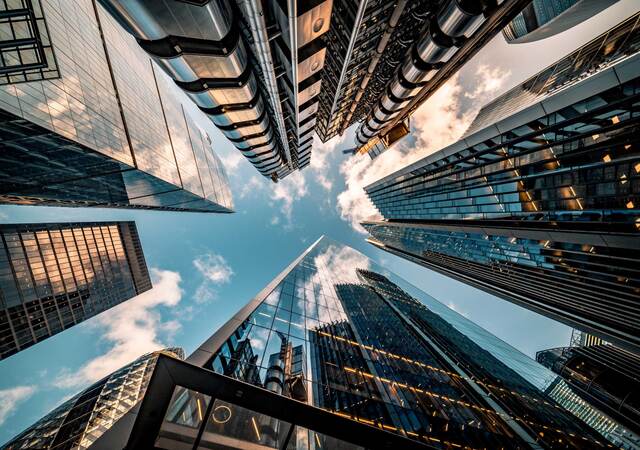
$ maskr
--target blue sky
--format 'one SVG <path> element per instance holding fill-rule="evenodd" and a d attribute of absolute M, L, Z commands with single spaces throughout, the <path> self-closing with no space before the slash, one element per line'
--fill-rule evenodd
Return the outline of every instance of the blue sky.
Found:
<path fill-rule="evenodd" d="M 260 176 L 206 119 L 201 122 L 215 138 L 213 143 L 227 167 L 237 213 L 228 215 L 123 210 L 0 206 L 0 222 L 136 220 L 148 264 L 152 271 L 155 289 L 0 362 L 0 444 L 15 435 L 68 397 L 141 354 L 163 346 L 176 345 L 190 353 L 322 234 L 350 245 L 532 357 L 538 349 L 568 344 L 570 329 L 562 325 L 379 250 L 367 244 L 357 222 L 374 211 L 363 195 L 362 186 L 448 144 L 462 133 L 480 106 L 639 9 L 639 1 L 624 0 L 574 29 L 541 43 L 508 46 L 499 35 L 412 117 L 413 136 L 372 162 L 367 158 L 348 158 L 340 151 L 353 145 L 353 130 L 324 146 L 316 139 L 311 166 L 276 184 Z"/>

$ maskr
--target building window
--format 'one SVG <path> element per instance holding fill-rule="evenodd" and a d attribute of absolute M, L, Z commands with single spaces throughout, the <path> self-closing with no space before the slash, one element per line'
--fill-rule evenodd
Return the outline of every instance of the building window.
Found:
<path fill-rule="evenodd" d="M 0 0 L 0 85 L 55 78 L 59 78 L 59 75 L 41 5 L 40 0 Z"/>

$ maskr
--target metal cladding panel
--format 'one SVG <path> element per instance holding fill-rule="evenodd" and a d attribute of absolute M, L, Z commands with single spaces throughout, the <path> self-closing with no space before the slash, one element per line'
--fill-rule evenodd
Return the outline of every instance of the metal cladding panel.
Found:
<path fill-rule="evenodd" d="M 541 103 L 536 103 L 496 123 L 495 126 L 499 131 L 499 133 L 504 133 L 521 125 L 534 120 L 547 114 L 546 113 Z"/>
<path fill-rule="evenodd" d="M 610 68 L 590 76 L 581 82 L 577 83 L 566 89 L 561 89 L 549 97 L 542 100 L 542 106 L 547 114 L 557 111 L 582 99 L 586 98 L 595 93 L 603 91 L 611 87 L 618 85 L 619 81 L 611 67 Z"/>
<path fill-rule="evenodd" d="M 311 116 L 317 112 L 319 107 L 319 103 L 315 102 L 306 108 L 301 111 L 300 112 L 298 117 L 301 122 L 305 119 Z"/>
<path fill-rule="evenodd" d="M 301 105 L 305 103 L 311 99 L 319 94 L 321 88 L 322 80 L 318 80 L 318 81 L 298 93 L 298 104 Z"/>
<path fill-rule="evenodd" d="M 466 146 L 472 146 L 480 143 L 484 141 L 492 138 L 500 134 L 500 130 L 494 125 L 489 126 L 484 129 L 480 130 L 473 134 L 469 136 L 465 136 L 464 143 L 465 141 Z"/>
<path fill-rule="evenodd" d="M 307 58 L 303 60 L 298 63 L 298 83 L 300 83 L 321 70 L 324 65 L 326 52 L 326 48 L 323 47 L 313 54 Z"/>
<path fill-rule="evenodd" d="M 333 0 L 328 0 L 321 3 L 310 10 L 298 16 L 297 21 L 297 35 L 298 49 L 309 43 L 329 30 L 331 21 L 331 15 L 333 3 Z"/>
<path fill-rule="evenodd" d="M 614 66 L 614 70 L 617 76 L 621 83 L 626 82 L 635 78 L 640 71 L 640 54 L 636 54 L 632 56 L 627 58 Z"/>

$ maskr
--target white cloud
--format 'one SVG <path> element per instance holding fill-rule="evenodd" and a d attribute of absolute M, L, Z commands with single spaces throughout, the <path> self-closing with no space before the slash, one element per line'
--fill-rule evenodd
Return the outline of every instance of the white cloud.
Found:
<path fill-rule="evenodd" d="M 340 165 L 340 171 L 345 177 L 346 190 L 340 193 L 337 198 L 337 207 L 342 219 L 350 223 L 355 230 L 364 233 L 364 229 L 359 224 L 362 220 L 378 213 L 362 189 L 369 184 L 408 165 L 450 144 L 460 137 L 470 124 L 480 107 L 490 99 L 502 86 L 509 75 L 507 72 L 481 65 L 476 71 L 473 90 L 465 90 L 461 84 L 457 75 L 453 77 L 446 83 L 426 102 L 415 112 L 411 119 L 415 145 L 409 145 L 405 139 L 373 160 L 365 156 L 348 158 Z M 470 105 L 462 105 L 465 98 Z"/>
<path fill-rule="evenodd" d="M 256 192 L 262 188 L 264 184 L 264 181 L 261 181 L 260 177 L 256 175 L 252 175 L 249 179 L 242 187 L 239 192 L 239 197 L 244 198 Z"/>
<path fill-rule="evenodd" d="M 146 353 L 166 347 L 163 341 L 175 333 L 179 328 L 179 323 L 174 320 L 164 320 L 157 308 L 162 306 L 175 307 L 182 299 L 181 279 L 180 273 L 152 268 L 151 273 L 153 284 L 152 289 L 132 299 L 122 303 L 97 316 L 95 325 L 99 328 L 103 337 L 111 346 L 107 352 L 93 359 L 76 370 L 65 370 L 53 381 L 55 386 L 61 388 L 77 388 L 98 380 Z"/>
<path fill-rule="evenodd" d="M 331 180 L 327 177 L 326 173 L 315 173 L 315 178 L 318 183 L 321 187 L 327 191 L 331 191 L 333 184 Z"/>
<path fill-rule="evenodd" d="M 239 151 L 231 151 L 225 155 L 220 155 L 223 165 L 226 171 L 231 174 L 235 174 L 237 170 L 241 163 L 245 158 Z"/>
<path fill-rule="evenodd" d="M 287 221 L 287 227 L 291 227 L 291 220 L 293 208 L 293 204 L 304 197 L 308 194 L 306 183 L 304 176 L 300 171 L 295 171 L 282 180 L 272 186 L 271 192 L 269 194 L 271 200 L 279 203 L 281 212 Z"/>
<path fill-rule="evenodd" d="M 13 414 L 16 410 L 17 406 L 31 397 L 36 392 L 37 388 L 34 386 L 26 386 L 18 386 L 11 388 L 0 390 L 0 426 L 3 425 L 7 418 Z"/>
<path fill-rule="evenodd" d="M 496 67 L 492 68 L 485 64 L 480 64 L 476 70 L 475 74 L 478 81 L 473 92 L 465 92 L 465 98 L 478 99 L 485 103 L 502 90 L 506 80 L 511 77 L 511 71 Z"/>
<path fill-rule="evenodd" d="M 355 269 L 362 269 L 366 270 L 370 268 L 370 262 L 368 258 L 354 249 L 349 247 L 338 247 L 334 245 L 329 245 L 327 249 L 314 258 L 314 264 L 319 267 L 324 267 L 329 274 L 329 278 L 333 280 L 338 280 L 345 283 L 359 283 Z"/>
<path fill-rule="evenodd" d="M 213 253 L 207 253 L 197 257 L 193 262 L 194 266 L 203 277 L 203 281 L 196 290 L 194 298 L 197 303 L 207 303 L 217 298 L 217 286 L 228 283 L 231 279 L 234 273 L 223 256 Z"/>
<path fill-rule="evenodd" d="M 324 143 L 322 143 L 317 135 L 314 141 L 318 143 L 314 145 L 311 161 L 309 167 L 311 170 L 317 183 L 326 191 L 331 191 L 333 184 L 332 180 L 328 177 L 330 162 L 331 159 L 335 159 L 336 155 L 341 158 L 342 153 L 337 151 L 338 147 L 342 147 L 347 138 L 347 133 L 342 134 L 344 135 L 337 136 Z"/>
<path fill-rule="evenodd" d="M 233 275 L 233 271 L 222 256 L 212 253 L 208 253 L 203 255 L 198 256 L 193 262 L 194 265 L 200 274 L 209 281 L 215 284 L 219 284 L 228 283 Z"/>

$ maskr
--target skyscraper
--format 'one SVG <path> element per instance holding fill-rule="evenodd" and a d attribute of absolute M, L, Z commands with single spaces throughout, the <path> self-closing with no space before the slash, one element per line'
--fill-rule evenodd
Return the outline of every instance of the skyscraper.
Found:
<path fill-rule="evenodd" d="M 317 109 L 316 97 L 322 86 L 318 74 L 325 65 L 326 47 L 320 38 L 330 27 L 332 1 L 246 1 L 218 0 L 189 2 L 173 0 L 162 1 L 142 0 L 135 2 L 120 0 L 99 0 L 134 36 L 145 51 L 163 68 L 261 174 L 276 181 L 309 164 Z"/>
<path fill-rule="evenodd" d="M 507 42 L 513 44 L 533 42 L 562 32 L 594 16 L 618 1 L 619 0 L 533 0 L 503 30 L 503 34 Z"/>
<path fill-rule="evenodd" d="M 37 449 L 42 450 L 60 450 L 64 449 L 85 450 L 91 448 L 92 444 L 135 406 L 144 395 L 160 354 L 173 358 L 184 359 L 184 351 L 179 348 L 171 348 L 144 355 L 88 387 L 59 406 L 37 422 L 4 445 L 3 450 Z"/>
<path fill-rule="evenodd" d="M 276 181 L 310 163 L 314 129 L 323 142 L 343 133 L 350 125 L 363 121 L 359 152 L 363 154 L 375 145 L 378 152 L 399 136 L 408 115 L 429 95 L 522 10 L 529 0 L 495 1 L 424 0 L 391 2 L 380 0 L 270 1 L 266 2 L 218 0 L 196 2 L 143 0 L 136 2 L 121 0 L 99 0 L 133 35 L 141 45 L 211 119 L 260 172 Z"/>
<path fill-rule="evenodd" d="M 135 222 L 103 222 L 90 223 L 2 224 L 0 228 L 0 358 L 1 360 L 152 288 Z"/>
<path fill-rule="evenodd" d="M 415 448 L 434 449 L 457 448 L 609 448 L 608 435 L 600 435 L 545 394 L 553 383 L 565 384 L 562 379 L 465 318 L 348 247 L 324 238 L 313 244 L 186 360 L 187 364 L 170 361 L 154 374 L 135 418 L 102 438 L 99 448 L 141 448 L 151 445 L 162 449 L 193 448 L 251 448 L 252 444 L 273 448 Z M 347 441 L 340 444 L 332 443 L 334 437 Z"/>
<path fill-rule="evenodd" d="M 94 0 L 19 0 L 0 2 L 0 22 L 2 26 L 0 56 L 0 202 L 16 204 L 142 208 L 179 211 L 232 212 L 233 204 L 223 167 L 213 150 L 211 136 L 199 126 L 185 108 L 189 103 L 137 44 Z"/>
<path fill-rule="evenodd" d="M 640 432 L 640 382 L 637 377 L 640 370 L 640 357 L 610 344 L 601 342 L 590 344 L 585 344 L 556 348 L 540 351 L 536 355 L 536 360 L 562 377 L 577 395 L 606 414 L 636 433 Z"/>
<path fill-rule="evenodd" d="M 640 251 L 640 160 L 636 104 L 640 93 L 640 30 L 638 13 L 485 106 L 459 141 L 364 188 L 384 219 L 363 222 L 371 236 L 370 242 L 378 247 L 530 309 L 634 351 L 640 351 Z"/>
<path fill-rule="evenodd" d="M 334 89 L 334 82 L 321 94 L 330 100 L 321 102 L 320 133 L 323 140 L 342 133 L 351 125 L 359 123 L 356 133 L 357 154 L 371 153 L 374 158 L 407 132 L 405 123 L 413 112 L 527 5 L 529 1 L 461 1 L 457 0 L 427 1 L 406 1 L 390 2 L 360 0 L 357 11 L 342 14 L 346 27 L 329 30 L 337 36 L 338 50 L 330 54 L 342 55 L 339 42 L 349 42 L 341 75 L 337 78 L 327 70 L 324 75 L 340 80 Z M 344 1 L 343 9 L 349 11 L 348 2 Z"/>

